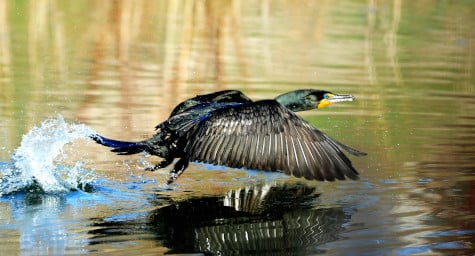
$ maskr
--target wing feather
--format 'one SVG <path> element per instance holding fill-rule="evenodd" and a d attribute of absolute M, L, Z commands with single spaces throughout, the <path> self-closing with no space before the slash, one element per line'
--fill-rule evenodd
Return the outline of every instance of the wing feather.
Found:
<path fill-rule="evenodd" d="M 233 147 L 232 152 L 230 159 L 230 166 L 236 167 L 239 168 L 243 167 L 242 158 L 243 152 L 245 149 L 244 137 L 242 136 L 234 136 L 236 142 Z"/>
<path fill-rule="evenodd" d="M 348 177 L 352 179 L 358 179 L 358 174 L 349 160 L 342 151 L 350 148 L 332 139 L 312 126 L 289 110 L 273 100 L 266 100 L 241 105 L 230 108 L 218 109 L 209 113 L 202 121 L 196 124 L 194 128 L 189 129 L 185 151 L 191 161 L 206 162 L 240 168 L 246 168 L 272 171 L 279 170 L 287 174 L 308 179 L 323 180 L 331 181 Z"/>
<path fill-rule="evenodd" d="M 229 143 L 228 145 L 224 147 L 224 152 L 222 155 L 222 159 L 231 162 L 233 162 L 235 158 L 233 156 L 236 152 L 233 150 L 238 142 L 238 141 L 235 136 L 228 136 L 229 138 Z"/>
<path fill-rule="evenodd" d="M 213 157 L 214 161 L 212 162 L 216 162 L 218 164 L 222 164 L 221 158 L 223 153 L 223 143 L 225 139 L 228 136 L 217 136 L 216 144 L 214 146 Z"/>

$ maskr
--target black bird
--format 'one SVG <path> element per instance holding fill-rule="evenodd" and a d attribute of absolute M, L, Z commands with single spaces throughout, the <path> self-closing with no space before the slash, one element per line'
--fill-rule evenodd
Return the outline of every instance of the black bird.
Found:
<path fill-rule="evenodd" d="M 354 97 L 350 95 L 338 95 L 324 90 L 302 89 L 283 94 L 271 100 L 252 101 L 238 90 L 227 90 L 201 95 L 188 99 L 176 106 L 167 120 L 156 126 L 157 133 L 151 138 L 137 142 L 128 142 L 108 139 L 97 134 L 90 136 L 98 143 L 113 149 L 110 151 L 123 155 L 135 154 L 144 151 L 164 159 L 150 170 L 162 169 L 172 163 L 175 158 L 179 159 L 175 164 L 168 183 L 172 183 L 187 167 L 190 161 L 204 162 L 238 168 L 244 168 L 271 171 L 282 171 L 287 174 L 312 180 L 328 181 L 343 180 L 345 176 L 353 180 L 358 179 L 358 173 L 342 151 L 358 156 L 366 155 L 366 153 L 353 149 L 329 137 L 298 116 L 294 112 L 321 108 L 340 101 L 353 101 Z"/>

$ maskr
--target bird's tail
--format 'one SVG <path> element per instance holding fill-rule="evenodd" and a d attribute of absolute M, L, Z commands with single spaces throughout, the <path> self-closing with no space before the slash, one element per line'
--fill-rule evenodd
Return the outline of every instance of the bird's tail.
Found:
<path fill-rule="evenodd" d="M 142 142 L 131 142 L 108 139 L 98 134 L 94 134 L 90 136 L 90 137 L 99 144 L 100 144 L 104 146 L 112 148 L 111 151 L 116 153 L 120 155 L 127 155 L 136 154 L 145 151 L 146 151 L 150 148 L 147 145 Z"/>

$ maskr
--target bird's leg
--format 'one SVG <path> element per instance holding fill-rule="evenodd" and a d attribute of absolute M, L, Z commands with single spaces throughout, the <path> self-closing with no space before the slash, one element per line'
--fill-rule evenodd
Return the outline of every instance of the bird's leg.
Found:
<path fill-rule="evenodd" d="M 148 167 L 144 169 L 147 171 L 153 171 L 163 168 L 167 166 L 173 162 L 173 158 L 166 158 L 154 166 L 152 167 Z"/>
<path fill-rule="evenodd" d="M 181 158 L 176 162 L 174 167 L 172 171 L 170 173 L 170 177 L 168 181 L 167 180 L 167 184 L 170 184 L 174 182 L 184 171 L 188 166 L 189 162 L 190 161 L 186 158 Z"/>

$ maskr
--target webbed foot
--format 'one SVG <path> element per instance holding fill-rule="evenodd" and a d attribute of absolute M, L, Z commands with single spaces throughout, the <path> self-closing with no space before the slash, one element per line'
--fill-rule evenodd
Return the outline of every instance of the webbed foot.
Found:
<path fill-rule="evenodd" d="M 188 166 L 189 162 L 190 161 L 186 158 L 180 158 L 176 163 L 173 169 L 170 173 L 170 177 L 167 182 L 168 185 L 174 182 L 184 171 Z"/>
<path fill-rule="evenodd" d="M 165 159 L 160 162 L 154 166 L 153 167 L 149 167 L 145 168 L 145 171 L 150 171 L 152 172 L 162 168 L 166 167 L 173 162 L 173 158 L 169 159 Z"/>

